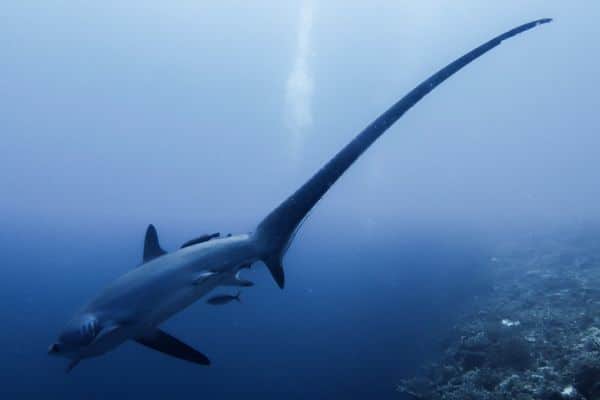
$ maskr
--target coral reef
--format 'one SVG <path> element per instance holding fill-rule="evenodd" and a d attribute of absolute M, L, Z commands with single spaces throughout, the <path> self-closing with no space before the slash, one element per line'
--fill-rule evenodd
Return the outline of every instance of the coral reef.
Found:
<path fill-rule="evenodd" d="M 600 240 L 583 239 L 579 237 L 546 239 L 540 243 L 507 247 L 498 251 L 489 264 L 495 278 L 492 292 L 478 299 L 471 309 L 459 318 L 452 335 L 439 361 L 426 367 L 424 376 L 402 380 L 396 389 L 409 398 L 436 400 L 518 400 L 533 399 L 550 400 L 571 399 L 600 400 L 600 283 Z"/>

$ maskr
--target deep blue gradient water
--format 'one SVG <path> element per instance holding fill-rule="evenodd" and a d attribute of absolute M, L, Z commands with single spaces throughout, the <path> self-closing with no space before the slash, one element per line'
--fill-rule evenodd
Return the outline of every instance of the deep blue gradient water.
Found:
<path fill-rule="evenodd" d="M 436 357 L 457 313 L 490 288 L 489 260 L 498 241 L 486 232 L 518 228 L 527 233 L 533 226 L 600 221 L 598 88 L 600 84 L 599 2 L 522 1 L 482 2 L 478 0 L 417 2 L 281 1 L 168 2 L 163 0 L 83 2 L 3 0 L 0 11 L 0 252 L 2 256 L 0 398 L 47 399 L 240 399 L 400 398 L 394 388 L 401 378 L 414 373 L 424 361 Z M 103 357 L 85 361 L 65 375 L 66 360 L 47 356 L 47 349 L 72 314 L 106 285 L 141 262 L 142 240 L 147 224 L 155 223 L 165 250 L 206 232 L 246 232 L 314 173 L 365 126 L 429 74 L 483 42 L 522 23 L 547 16 L 555 22 L 506 43 L 451 78 L 409 112 L 339 180 L 303 226 L 285 258 L 286 288 L 281 292 L 261 264 L 242 274 L 257 285 L 242 292 L 242 303 L 215 307 L 200 301 L 165 323 L 164 329 L 207 354 L 214 363 L 208 368 L 187 364 L 129 342 Z"/>
<path fill-rule="evenodd" d="M 17 228 L 18 234 L 0 240 L 6 264 L 14 273 L 3 288 L 1 305 L 4 327 L 0 332 L 4 348 L 0 374 L 1 391 L 15 398 L 119 399 L 136 397 L 150 399 L 194 397 L 208 399 L 237 398 L 241 395 L 264 399 L 324 397 L 357 398 L 374 395 L 378 398 L 399 398 L 394 386 L 401 377 L 416 371 L 419 365 L 439 353 L 439 346 L 457 310 L 488 287 L 486 243 L 472 234 L 435 229 L 419 230 L 396 227 L 370 235 L 345 229 L 343 223 L 306 234 L 300 233 L 286 258 L 287 286 L 283 292 L 277 288 L 264 267 L 258 265 L 244 275 L 257 285 L 242 291 L 242 302 L 216 307 L 199 302 L 167 322 L 165 329 L 206 353 L 214 363 L 206 368 L 174 360 L 129 342 L 105 357 L 84 361 L 68 375 L 64 371 L 66 361 L 46 355 L 47 347 L 72 313 L 107 283 L 139 262 L 144 226 L 118 226 L 106 231 L 88 230 L 81 232 L 45 226 Z M 176 244 L 173 239 L 164 238 L 165 247 L 173 248 Z"/>

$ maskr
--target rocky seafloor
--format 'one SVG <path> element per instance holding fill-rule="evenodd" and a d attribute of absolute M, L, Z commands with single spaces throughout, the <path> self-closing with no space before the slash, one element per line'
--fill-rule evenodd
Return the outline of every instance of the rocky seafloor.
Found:
<path fill-rule="evenodd" d="M 493 285 L 492 289 L 477 300 L 457 321 L 438 361 L 424 367 L 421 376 L 402 380 L 396 389 L 407 398 L 438 400 L 472 400 L 539 399 L 544 400 L 577 399 L 600 400 L 600 236 L 574 236 L 532 241 L 528 244 L 509 245 L 495 252 L 489 263 Z"/>

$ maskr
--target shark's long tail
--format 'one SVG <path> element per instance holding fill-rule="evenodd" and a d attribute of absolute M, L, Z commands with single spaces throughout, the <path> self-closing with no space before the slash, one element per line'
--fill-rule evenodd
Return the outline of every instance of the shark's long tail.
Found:
<path fill-rule="evenodd" d="M 258 226 L 254 235 L 261 259 L 266 264 L 279 287 L 284 288 L 284 274 L 282 264 L 282 258 L 296 230 L 302 221 L 313 207 L 336 181 L 370 145 L 374 142 L 409 109 L 430 92 L 449 77 L 474 60 L 499 45 L 502 41 L 545 23 L 551 22 L 551 19 L 540 19 L 517 27 L 492 39 L 452 62 L 434 74 L 411 91 L 369 125 L 327 163 L 308 181 L 270 213 Z"/>

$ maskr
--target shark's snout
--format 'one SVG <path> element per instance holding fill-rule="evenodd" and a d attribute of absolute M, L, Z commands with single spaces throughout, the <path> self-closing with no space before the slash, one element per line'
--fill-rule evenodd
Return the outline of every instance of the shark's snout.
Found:
<path fill-rule="evenodd" d="M 91 314 L 85 314 L 76 317 L 71 320 L 60 334 L 56 342 L 55 342 L 48 347 L 48 354 L 53 355 L 57 355 L 70 357 L 75 354 L 79 354 L 84 349 L 90 345 L 98 334 L 100 329 L 100 324 L 97 318 Z"/>

